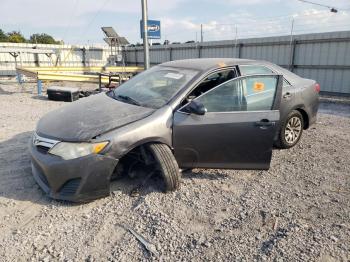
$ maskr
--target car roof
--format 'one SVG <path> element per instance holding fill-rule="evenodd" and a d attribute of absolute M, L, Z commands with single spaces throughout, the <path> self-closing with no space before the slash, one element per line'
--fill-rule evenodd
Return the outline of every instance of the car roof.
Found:
<path fill-rule="evenodd" d="M 259 60 L 246 59 L 232 58 L 198 58 L 194 59 L 187 59 L 171 61 L 160 64 L 160 66 L 174 67 L 181 68 L 198 70 L 204 72 L 225 67 L 240 65 L 263 65 L 268 67 L 280 74 L 281 74 L 290 82 L 295 83 L 301 80 L 302 78 L 286 69 L 279 66 L 273 63 L 267 61 Z"/>
<path fill-rule="evenodd" d="M 166 62 L 161 64 L 161 66 L 177 67 L 181 68 L 192 69 L 203 71 L 207 71 L 212 69 L 224 67 L 229 66 L 233 66 L 243 64 L 264 64 L 267 62 L 263 61 L 251 60 L 247 59 L 229 58 L 199 58 L 195 59 L 188 59 L 172 61 Z"/>

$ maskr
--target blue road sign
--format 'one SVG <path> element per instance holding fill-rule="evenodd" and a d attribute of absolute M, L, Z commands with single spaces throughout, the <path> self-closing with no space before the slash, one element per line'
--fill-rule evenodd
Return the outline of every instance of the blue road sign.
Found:
<path fill-rule="evenodd" d="M 160 39 L 161 37 L 161 28 L 160 21 L 154 20 L 148 20 L 147 24 L 148 28 L 148 38 L 151 39 Z M 140 26 L 141 38 L 143 38 L 143 29 L 142 20 L 140 20 Z"/>

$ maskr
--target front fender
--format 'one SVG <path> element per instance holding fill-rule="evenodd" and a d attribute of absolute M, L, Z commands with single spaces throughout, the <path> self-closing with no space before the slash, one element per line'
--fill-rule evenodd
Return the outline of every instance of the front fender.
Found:
<path fill-rule="evenodd" d="M 172 110 L 169 106 L 165 106 L 157 111 L 151 115 L 141 120 L 132 123 L 123 127 L 110 132 L 101 136 L 100 140 L 107 140 L 112 141 L 109 150 L 105 154 L 113 157 L 119 159 L 130 151 L 136 147 L 146 143 L 157 142 L 165 144 L 172 148 L 172 121 L 173 115 Z"/>

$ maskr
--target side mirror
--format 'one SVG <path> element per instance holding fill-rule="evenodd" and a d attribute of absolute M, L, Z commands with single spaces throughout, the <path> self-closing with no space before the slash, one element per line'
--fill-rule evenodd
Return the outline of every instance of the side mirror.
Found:
<path fill-rule="evenodd" d="M 188 113 L 192 113 L 198 115 L 204 115 L 207 111 L 207 110 L 203 104 L 197 101 L 193 100 L 186 106 L 186 110 Z"/>

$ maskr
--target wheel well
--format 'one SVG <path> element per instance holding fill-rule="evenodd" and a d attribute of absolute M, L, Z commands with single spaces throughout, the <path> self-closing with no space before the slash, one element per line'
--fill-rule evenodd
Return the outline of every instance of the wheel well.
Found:
<path fill-rule="evenodd" d="M 117 177 L 118 177 L 128 169 L 130 165 L 132 165 L 136 163 L 136 162 L 148 165 L 153 161 L 153 156 L 149 154 L 148 155 L 147 145 L 151 144 L 152 143 L 156 143 L 165 144 L 160 142 L 155 141 L 153 142 L 147 142 L 138 145 L 133 148 L 125 153 L 120 159 L 113 173 L 114 174 L 111 179 L 113 180 Z"/>
<path fill-rule="evenodd" d="M 304 110 L 300 108 L 296 108 L 298 109 L 294 109 L 300 112 L 303 118 L 304 126 L 304 130 L 309 128 L 309 119 L 308 115 L 305 110 Z"/>

